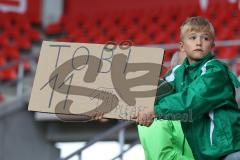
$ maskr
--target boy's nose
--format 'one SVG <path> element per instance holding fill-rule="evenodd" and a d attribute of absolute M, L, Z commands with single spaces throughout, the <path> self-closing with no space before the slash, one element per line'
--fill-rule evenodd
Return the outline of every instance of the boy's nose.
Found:
<path fill-rule="evenodd" d="M 203 45 L 202 44 L 201 38 L 197 38 L 196 40 L 196 44 L 199 46 Z"/>

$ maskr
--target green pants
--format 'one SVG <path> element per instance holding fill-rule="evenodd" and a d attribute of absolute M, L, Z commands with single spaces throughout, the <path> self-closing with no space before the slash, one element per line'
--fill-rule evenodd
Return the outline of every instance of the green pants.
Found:
<path fill-rule="evenodd" d="M 191 149 L 190 148 L 186 140 L 184 142 L 184 137 L 180 122 L 179 121 L 161 120 L 154 120 L 153 124 L 149 127 L 142 126 L 138 125 L 138 129 L 140 141 L 143 147 L 146 160 L 194 160 Z"/>

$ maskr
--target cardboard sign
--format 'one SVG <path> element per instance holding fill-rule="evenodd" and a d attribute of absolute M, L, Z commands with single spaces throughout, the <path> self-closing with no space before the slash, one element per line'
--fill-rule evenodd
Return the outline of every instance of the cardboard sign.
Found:
<path fill-rule="evenodd" d="M 131 115 L 146 107 L 153 107 L 164 54 L 164 50 L 160 48 L 140 47 L 134 47 L 125 42 L 119 45 L 112 43 L 104 44 L 74 43 L 56 42 L 44 41 L 42 46 L 33 86 L 28 109 L 32 111 L 88 116 L 94 115 L 97 113 L 104 113 L 104 117 L 108 118 L 123 119 L 130 119 Z"/>

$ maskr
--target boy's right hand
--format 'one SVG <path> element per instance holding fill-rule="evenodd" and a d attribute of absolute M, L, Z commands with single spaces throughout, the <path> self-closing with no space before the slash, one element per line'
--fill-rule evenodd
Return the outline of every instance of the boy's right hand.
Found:
<path fill-rule="evenodd" d="M 105 112 L 97 112 L 89 117 L 91 117 L 90 121 L 91 120 L 98 120 L 103 119 L 104 113 Z"/>
<path fill-rule="evenodd" d="M 146 108 L 143 110 L 138 112 L 137 115 L 132 116 L 131 118 L 132 120 L 136 120 L 136 122 L 140 125 L 149 127 L 153 122 L 154 118 L 156 117 L 154 111 L 154 110 L 151 106 L 150 108 Z"/>

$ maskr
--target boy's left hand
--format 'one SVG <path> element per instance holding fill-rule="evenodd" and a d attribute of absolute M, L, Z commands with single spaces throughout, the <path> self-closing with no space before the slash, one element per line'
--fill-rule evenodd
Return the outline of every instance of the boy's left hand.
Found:
<path fill-rule="evenodd" d="M 150 108 L 146 108 L 143 110 L 139 112 L 138 113 L 135 117 L 131 118 L 134 119 L 136 119 L 136 122 L 140 125 L 147 126 L 147 127 L 151 125 L 155 117 L 154 110 L 151 106 Z"/>

